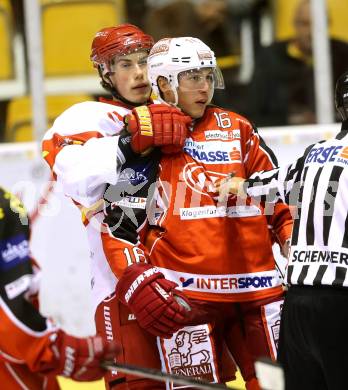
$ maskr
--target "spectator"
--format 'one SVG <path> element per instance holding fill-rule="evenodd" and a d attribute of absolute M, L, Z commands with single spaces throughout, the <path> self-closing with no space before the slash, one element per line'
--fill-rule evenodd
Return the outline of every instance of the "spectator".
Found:
<path fill-rule="evenodd" d="M 285 125 L 308 124 L 316 122 L 315 107 L 314 74 L 313 69 L 310 0 L 301 0 L 296 8 L 293 21 L 295 29 L 295 36 L 291 39 L 273 43 L 269 47 L 261 48 L 256 57 L 255 70 L 249 89 L 250 118 L 259 126 L 270 126 Z M 342 72 L 348 68 L 348 43 L 330 38 L 333 79 L 334 83 Z"/>
<path fill-rule="evenodd" d="M 176 0 L 172 1 L 153 1 L 149 2 L 152 6 L 148 11 L 145 24 L 145 28 L 156 40 L 167 37 L 171 37 L 190 36 L 197 37 L 212 47 L 218 58 L 218 62 L 223 74 L 226 85 L 226 89 L 222 91 L 218 91 L 214 97 L 214 103 L 238 111 L 244 107 L 243 100 L 244 91 L 238 80 L 239 74 L 240 41 L 239 36 L 239 26 L 231 23 L 231 8 L 228 1 L 224 0 L 215 0 L 211 1 L 201 0 Z"/>

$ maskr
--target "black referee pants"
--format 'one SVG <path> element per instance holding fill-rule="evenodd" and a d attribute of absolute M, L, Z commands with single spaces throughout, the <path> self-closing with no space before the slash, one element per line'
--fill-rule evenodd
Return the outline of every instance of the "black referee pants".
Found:
<path fill-rule="evenodd" d="M 282 314 L 278 354 L 278 359 L 284 369 L 286 386 L 286 390 L 348 390 L 348 288 L 318 287 L 302 287 L 294 286 L 289 288 L 285 298 Z"/>

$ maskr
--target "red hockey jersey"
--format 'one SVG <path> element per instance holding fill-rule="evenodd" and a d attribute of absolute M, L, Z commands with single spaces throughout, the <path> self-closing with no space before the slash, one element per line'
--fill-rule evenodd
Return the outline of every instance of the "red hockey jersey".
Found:
<path fill-rule="evenodd" d="M 205 300 L 241 301 L 257 299 L 279 294 L 282 288 L 275 265 L 271 244 L 276 240 L 281 243 L 290 237 L 292 226 L 291 216 L 286 205 L 280 203 L 270 210 L 263 205 L 248 200 L 244 204 L 232 197 L 227 204 L 218 204 L 214 183 L 232 172 L 241 177 L 249 177 L 253 172 L 270 169 L 277 165 L 275 157 L 249 121 L 237 114 L 215 107 L 208 107 L 203 118 L 196 122 L 185 144 L 184 151 L 175 155 L 162 155 L 156 189 L 149 202 L 144 195 L 136 192 L 110 204 L 106 211 L 106 220 L 109 231 L 103 234 L 103 247 L 113 272 L 119 277 L 124 267 L 135 261 L 141 261 L 148 256 L 152 265 L 159 267 L 168 278 L 175 281 L 189 296 Z M 148 224 L 144 249 L 131 230 L 129 221 L 120 230 L 120 205 L 124 209 L 143 210 L 144 219 L 138 218 L 138 231 Z M 134 174 L 144 172 L 151 160 L 144 162 Z M 151 187 L 151 175 L 147 174 L 147 187 Z"/>

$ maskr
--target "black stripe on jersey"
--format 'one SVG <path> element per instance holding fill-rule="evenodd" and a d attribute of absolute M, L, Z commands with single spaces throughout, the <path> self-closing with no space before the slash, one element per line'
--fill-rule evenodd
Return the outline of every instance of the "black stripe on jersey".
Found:
<path fill-rule="evenodd" d="M 295 166 L 290 165 L 287 171 L 286 177 L 286 181 L 291 181 L 296 174 L 297 176 L 296 180 L 295 178 L 295 183 L 299 181 L 301 176 L 304 165 L 305 160 L 307 156 L 311 149 L 312 149 L 313 145 L 310 145 L 305 151 L 305 152 L 296 162 Z"/>
<path fill-rule="evenodd" d="M 291 181 L 296 174 L 296 178 L 294 180 L 293 187 L 293 191 L 297 191 L 297 186 L 301 183 L 301 189 L 303 184 L 302 184 L 304 180 L 302 181 L 301 182 L 301 177 L 303 172 L 304 164 L 307 157 L 307 156 L 313 147 L 315 145 L 313 144 L 309 146 L 308 146 L 305 151 L 303 155 L 296 161 L 295 167 L 290 166 L 290 168 L 287 172 L 286 181 Z M 292 200 L 296 197 L 293 197 L 292 191 L 290 191 L 286 194 L 285 198 L 285 202 L 290 205 L 294 205 Z M 299 195 L 297 204 L 300 200 L 300 193 Z M 306 172 L 304 172 L 304 177 L 306 174 Z M 299 209 L 297 213 L 300 213 Z"/>
<path fill-rule="evenodd" d="M 323 241 L 324 245 L 328 245 L 329 233 L 332 221 L 335 202 L 337 193 L 338 185 L 339 180 L 344 168 L 338 166 L 334 166 L 331 173 L 329 180 L 328 186 L 326 190 L 324 201 L 324 205 L 323 228 Z"/>
<path fill-rule="evenodd" d="M 289 265 L 287 268 L 287 283 L 290 284 L 291 284 L 291 279 L 293 272 L 294 267 L 293 265 Z"/>
<path fill-rule="evenodd" d="M 266 151 L 270 158 L 275 168 L 276 167 L 278 166 L 278 162 L 276 157 L 273 151 L 267 145 L 263 139 L 258 132 L 257 129 L 253 128 L 254 131 L 258 134 L 259 138 L 260 147 Z"/>
<path fill-rule="evenodd" d="M 311 194 L 311 199 L 309 205 L 306 228 L 306 239 L 307 245 L 313 245 L 314 243 L 314 209 L 316 202 L 316 198 L 318 186 L 319 179 L 321 174 L 323 170 L 322 166 L 317 172 L 314 179 Z"/>
<path fill-rule="evenodd" d="M 341 267 L 337 266 L 336 268 L 336 272 L 335 279 L 332 284 L 333 286 L 342 287 L 346 276 L 347 270 L 345 267 Z"/>
<path fill-rule="evenodd" d="M 348 212 L 345 220 L 344 234 L 342 242 L 342 247 L 344 248 L 348 248 Z"/>
<path fill-rule="evenodd" d="M 322 277 L 323 279 L 324 274 L 328 267 L 328 265 L 320 265 L 317 273 L 313 281 L 313 285 L 321 285 Z"/>
<path fill-rule="evenodd" d="M 286 174 L 286 181 L 287 181 L 291 180 L 294 175 L 297 172 L 293 171 L 293 173 L 291 168 L 293 167 L 290 165 L 289 164 Z"/>
<path fill-rule="evenodd" d="M 270 171 L 262 172 L 263 175 L 269 174 L 268 177 L 263 177 L 261 182 L 260 178 L 256 176 L 256 178 L 251 179 L 247 179 L 244 184 L 245 191 L 249 188 L 257 188 L 259 185 L 260 187 L 267 186 L 274 179 L 278 180 L 278 177 L 279 173 L 277 170 L 272 174 L 273 170 Z M 277 189 L 273 189 L 268 193 L 269 194 L 257 196 L 261 203 L 262 202 L 267 203 L 272 202 L 275 198 L 277 194 Z M 271 205 L 272 209 L 270 210 L 273 210 L 274 205 Z M 264 213 L 267 213 L 266 209 Z"/>
<path fill-rule="evenodd" d="M 12 282 L 14 282 L 23 276 L 32 274 L 32 270 L 29 261 L 24 263 L 19 264 L 15 267 L 7 271 L 0 274 L 0 295 L 8 308 L 19 321 L 27 327 L 36 332 L 41 332 L 47 330 L 46 318 L 42 317 L 38 310 L 24 297 L 26 290 L 12 299 L 9 299 L 6 291 L 5 286 Z"/>
<path fill-rule="evenodd" d="M 306 266 L 303 266 L 299 276 L 297 282 L 298 285 L 302 285 L 304 284 L 304 280 L 306 277 L 308 273 L 309 267 L 309 265 L 304 265 Z"/>
<path fill-rule="evenodd" d="M 262 171 L 262 173 L 264 177 L 262 178 L 262 182 L 259 182 L 259 186 L 260 185 L 264 186 L 269 184 L 276 176 L 277 179 L 278 173 L 277 171 L 275 176 L 274 172 L 272 175 L 273 170 L 270 171 L 266 171 L 268 172 Z M 254 184 L 254 185 L 258 183 L 257 180 L 260 180 L 256 178 Z M 265 176 L 268 174 L 268 177 Z"/>
<path fill-rule="evenodd" d="M 299 232 L 300 220 L 301 213 L 302 207 L 299 207 L 297 211 L 298 215 L 294 221 L 292 237 L 291 245 L 297 245 Z M 298 201 L 298 204 L 301 205 L 303 196 L 303 182 L 305 181 L 308 170 L 308 167 L 305 167 L 300 190 Z M 300 170 L 299 173 L 300 175 Z M 298 174 L 297 177 L 299 176 Z"/>

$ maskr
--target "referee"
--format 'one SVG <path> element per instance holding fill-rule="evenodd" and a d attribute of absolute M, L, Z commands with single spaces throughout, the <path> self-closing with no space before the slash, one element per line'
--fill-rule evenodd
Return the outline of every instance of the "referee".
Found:
<path fill-rule="evenodd" d="M 292 164 L 269 171 L 256 173 L 247 180 L 236 178 L 225 180 L 220 186 L 220 199 L 230 192 L 244 196 L 251 196 L 256 201 L 276 202 L 281 201 L 297 206 L 291 242 L 291 249 L 288 262 L 286 281 L 289 287 L 283 307 L 279 342 L 278 359 L 283 366 L 285 375 L 286 390 L 341 390 L 348 389 L 348 212 L 348 71 L 337 80 L 335 96 L 336 107 L 343 119 L 341 130 L 335 137 L 308 147 L 302 157 Z"/>

